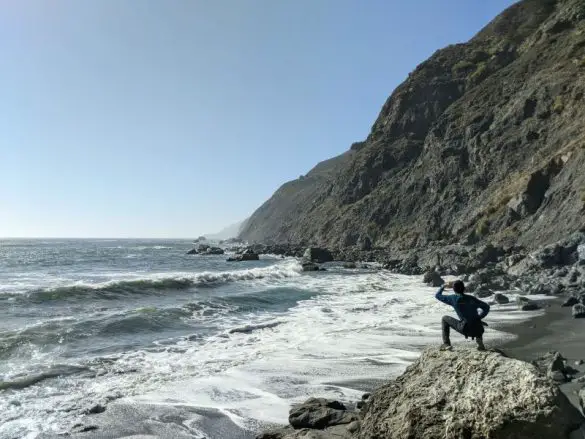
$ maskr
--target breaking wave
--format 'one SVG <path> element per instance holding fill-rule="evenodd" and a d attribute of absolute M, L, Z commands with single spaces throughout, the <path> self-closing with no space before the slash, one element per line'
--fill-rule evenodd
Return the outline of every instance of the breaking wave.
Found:
<path fill-rule="evenodd" d="M 162 294 L 170 290 L 183 290 L 200 287 L 212 287 L 233 282 L 258 280 L 263 279 L 280 279 L 299 276 L 302 270 L 298 262 L 292 260 L 268 267 L 222 272 L 178 273 L 171 275 L 148 276 L 144 278 L 119 280 L 100 283 L 80 283 L 76 284 L 30 291 L 25 294 L 11 294 L 15 297 L 37 303 L 58 300 L 95 299 L 116 299 L 136 294 Z"/>

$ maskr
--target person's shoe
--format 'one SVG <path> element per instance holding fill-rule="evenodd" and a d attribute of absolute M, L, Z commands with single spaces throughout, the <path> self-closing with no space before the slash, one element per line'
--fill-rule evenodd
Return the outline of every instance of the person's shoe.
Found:
<path fill-rule="evenodd" d="M 477 350 L 480 351 L 486 351 L 486 348 L 481 339 L 478 339 L 477 342 Z"/>
<path fill-rule="evenodd" d="M 453 349 L 453 347 L 448 343 L 444 343 L 440 348 L 441 351 L 452 351 Z"/>

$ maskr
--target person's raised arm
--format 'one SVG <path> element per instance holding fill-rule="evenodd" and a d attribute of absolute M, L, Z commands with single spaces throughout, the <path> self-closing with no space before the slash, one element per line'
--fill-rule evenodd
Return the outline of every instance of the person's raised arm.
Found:
<path fill-rule="evenodd" d="M 451 305 L 453 305 L 452 304 L 451 296 L 442 295 L 444 290 L 448 285 L 447 284 L 443 284 L 436 293 L 435 296 L 436 299 L 446 304 Z"/>

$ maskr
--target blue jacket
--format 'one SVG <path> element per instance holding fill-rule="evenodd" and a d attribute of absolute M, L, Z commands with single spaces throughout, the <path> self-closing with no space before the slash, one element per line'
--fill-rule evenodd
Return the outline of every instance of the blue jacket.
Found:
<path fill-rule="evenodd" d="M 438 300 L 453 307 L 461 321 L 471 323 L 485 318 L 489 312 L 490 306 L 486 303 L 470 295 L 460 295 L 456 294 L 448 295 L 443 295 L 444 286 L 441 286 L 435 296 Z M 478 313 L 478 309 L 480 309 L 481 313 Z"/>

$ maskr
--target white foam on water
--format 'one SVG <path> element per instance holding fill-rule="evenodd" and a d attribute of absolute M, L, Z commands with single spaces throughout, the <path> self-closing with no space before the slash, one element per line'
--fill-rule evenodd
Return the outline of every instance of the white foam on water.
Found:
<path fill-rule="evenodd" d="M 11 395 L 16 403 L 0 395 L 0 437 L 8 437 L 27 420 L 28 432 L 47 430 L 61 431 L 77 419 L 79 410 L 72 410 L 119 392 L 129 401 L 159 404 L 188 405 L 219 410 L 245 429 L 272 423 L 286 423 L 290 405 L 312 396 L 323 396 L 348 402 L 358 400 L 368 383 L 397 376 L 430 344 L 440 345 L 440 317 L 445 314 L 453 314 L 452 309 L 434 299 L 435 289 L 423 286 L 420 277 L 394 275 L 384 271 L 360 272 L 336 271 L 301 275 L 291 261 L 282 261 L 283 265 L 296 275 L 255 278 L 259 282 L 274 286 L 308 290 L 319 294 L 284 312 L 260 315 L 252 313 L 218 321 L 220 331 L 212 337 L 194 341 L 184 340 L 164 349 L 144 350 L 112 356 L 103 373 L 93 378 L 63 377 L 43 386 L 32 386 Z M 491 325 L 485 336 L 486 344 L 512 337 L 494 329 L 497 323 L 524 320 L 534 316 L 539 312 L 517 312 L 514 305 L 493 305 L 487 320 Z M 454 345 L 473 343 L 454 333 Z M 238 328 L 247 328 L 251 331 L 229 332 Z"/>
<path fill-rule="evenodd" d="M 418 356 L 421 349 L 430 344 L 440 344 L 440 319 L 443 314 L 453 314 L 451 309 L 434 299 L 434 290 L 420 285 L 420 278 L 393 275 L 383 272 L 350 276 L 339 275 L 315 276 L 303 278 L 303 287 L 325 293 L 313 299 L 304 301 L 288 312 L 280 325 L 248 334 L 232 334 L 225 340 L 223 350 L 229 352 L 231 358 L 237 358 L 239 353 L 248 352 L 248 360 L 231 366 L 217 374 L 180 382 L 141 396 L 134 400 L 150 403 L 176 401 L 172 403 L 219 409 L 244 428 L 253 428 L 266 423 L 286 423 L 290 405 L 312 396 L 323 396 L 348 401 L 358 400 L 362 392 L 355 383 L 387 379 L 397 375 Z M 537 313 L 515 312 L 515 305 L 494 305 L 487 321 L 494 323 L 528 319 Z M 489 329 L 485 338 L 487 343 L 510 338 L 511 335 Z M 457 334 L 452 338 L 456 344 L 465 342 Z"/>

